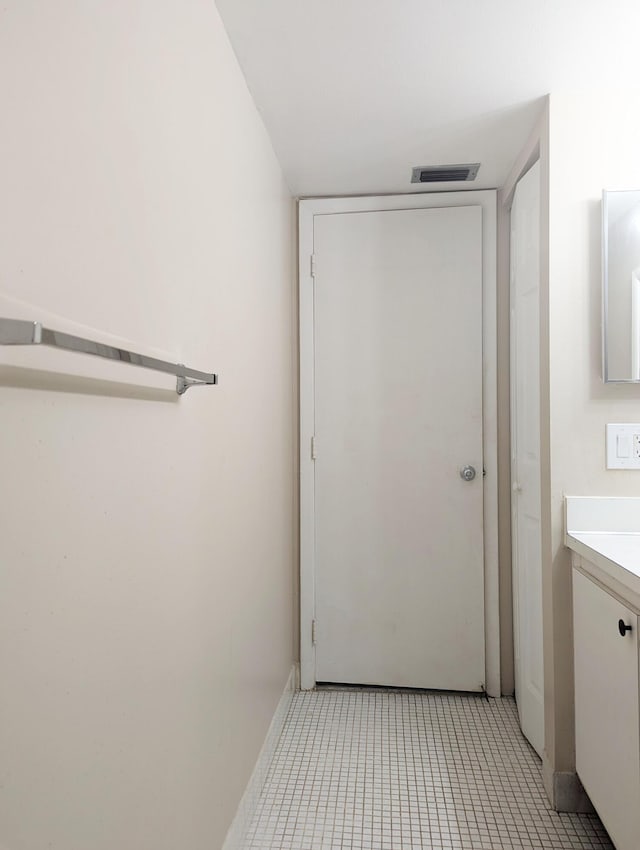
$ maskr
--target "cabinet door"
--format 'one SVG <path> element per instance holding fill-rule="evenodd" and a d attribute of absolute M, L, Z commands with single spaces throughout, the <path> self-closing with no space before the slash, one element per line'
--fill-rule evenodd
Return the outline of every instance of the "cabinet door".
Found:
<path fill-rule="evenodd" d="M 574 570 L 573 575 L 576 737 L 576 765 L 577 773 L 618 850 L 637 850 L 640 845 L 640 723 L 638 645 L 638 617 L 588 578 Z M 632 628 L 622 636 L 619 629 L 619 620 Z"/>

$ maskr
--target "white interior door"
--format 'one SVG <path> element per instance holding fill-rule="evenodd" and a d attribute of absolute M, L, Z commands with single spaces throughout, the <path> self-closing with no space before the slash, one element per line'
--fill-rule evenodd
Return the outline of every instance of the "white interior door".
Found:
<path fill-rule="evenodd" d="M 540 191 L 540 170 L 537 162 L 517 184 L 511 214 L 511 404 L 512 426 L 512 521 L 515 675 L 516 697 L 522 730 L 538 754 L 542 756 L 544 739 L 541 542 L 540 429 L 539 365 L 539 308 L 540 286 L 539 251 Z"/>
<path fill-rule="evenodd" d="M 315 216 L 314 222 L 315 536 L 316 680 L 321 681 L 475 691 L 482 690 L 485 681 L 482 440 L 482 207 L 461 207 L 379 211 Z M 476 468 L 475 480 L 464 481 L 459 472 L 466 465 Z"/>

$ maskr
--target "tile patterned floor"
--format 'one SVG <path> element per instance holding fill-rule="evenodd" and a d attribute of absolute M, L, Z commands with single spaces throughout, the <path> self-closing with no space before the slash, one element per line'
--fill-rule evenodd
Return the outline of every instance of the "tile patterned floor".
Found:
<path fill-rule="evenodd" d="M 550 809 L 542 787 L 540 761 L 520 733 L 515 705 L 512 699 L 490 700 L 473 696 L 352 689 L 297 693 L 294 698 L 246 843 L 247 850 L 430 850 L 614 850 L 597 816 L 556 813 Z"/>

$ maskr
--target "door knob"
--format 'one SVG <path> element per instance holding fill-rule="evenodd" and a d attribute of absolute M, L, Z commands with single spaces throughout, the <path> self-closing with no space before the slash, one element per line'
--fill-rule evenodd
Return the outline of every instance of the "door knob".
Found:
<path fill-rule="evenodd" d="M 460 471 L 460 477 L 464 480 L 468 482 L 474 480 L 476 476 L 476 471 L 474 467 L 470 465 L 465 465 Z"/>
<path fill-rule="evenodd" d="M 632 625 L 626 625 L 621 618 L 618 623 L 619 634 L 623 637 L 625 636 L 627 631 L 632 631 Z"/>
<path fill-rule="evenodd" d="M 512 486 L 513 491 L 518 493 L 522 492 L 522 487 L 518 482 L 514 482 Z"/>

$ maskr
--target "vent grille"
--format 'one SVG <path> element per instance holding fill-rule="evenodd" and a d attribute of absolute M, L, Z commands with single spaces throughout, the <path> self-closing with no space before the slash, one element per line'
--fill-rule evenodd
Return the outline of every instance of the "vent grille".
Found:
<path fill-rule="evenodd" d="M 416 183 L 453 182 L 473 181 L 476 177 L 481 163 L 473 163 L 471 164 L 464 164 L 433 166 L 423 166 L 413 168 L 411 182 Z"/>

